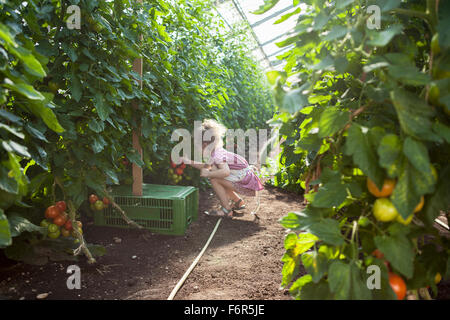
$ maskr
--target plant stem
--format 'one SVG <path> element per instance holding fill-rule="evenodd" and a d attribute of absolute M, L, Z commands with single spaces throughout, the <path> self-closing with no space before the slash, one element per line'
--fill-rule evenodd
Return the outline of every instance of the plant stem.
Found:
<path fill-rule="evenodd" d="M 134 221 L 129 218 L 125 212 L 113 199 L 113 197 L 111 197 L 105 189 L 104 192 L 108 197 L 110 200 L 111 204 L 122 216 L 122 217 L 126 223 L 135 227 L 139 229 L 143 229 L 143 227 Z"/>
<path fill-rule="evenodd" d="M 353 247 L 353 255 L 352 259 L 355 260 L 356 260 L 357 256 L 357 244 L 355 244 L 355 239 L 358 229 L 358 224 L 356 220 L 354 220 L 353 223 L 353 225 L 351 239 L 351 243 Z"/>
<path fill-rule="evenodd" d="M 80 242 L 79 248 L 75 250 L 77 251 L 81 250 L 84 253 L 88 260 L 88 263 L 91 264 L 95 263 L 96 261 L 87 247 L 86 243 L 83 236 L 79 230 L 77 224 L 75 223 L 76 211 L 74 206 L 71 200 L 68 200 L 67 202 L 69 210 L 69 215 L 70 219 L 72 222 L 73 230 L 77 238 Z"/>
<path fill-rule="evenodd" d="M 400 8 L 396 8 L 390 11 L 392 12 L 405 15 L 412 17 L 422 18 L 423 19 L 429 21 L 430 17 L 428 14 L 420 11 L 408 9 Z"/>

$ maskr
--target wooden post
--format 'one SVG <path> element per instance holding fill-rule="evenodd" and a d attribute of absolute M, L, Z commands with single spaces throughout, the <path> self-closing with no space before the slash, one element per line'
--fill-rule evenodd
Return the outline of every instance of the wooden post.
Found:
<path fill-rule="evenodd" d="M 143 169 L 134 163 L 132 165 L 132 174 L 133 178 L 132 191 L 133 195 L 138 196 L 142 196 L 143 192 Z M 133 148 L 138 151 L 141 159 L 143 158 L 142 148 L 139 141 L 139 137 L 141 136 L 141 123 L 140 119 L 135 119 L 138 124 L 137 127 L 133 129 L 132 136 L 132 140 Z M 137 73 L 142 79 L 143 71 L 143 58 L 137 58 L 133 63 L 133 71 Z M 137 110 L 138 106 L 136 101 L 133 101 L 133 109 Z M 141 89 L 143 85 L 142 80 L 137 80 Z M 142 42 L 143 37 L 141 34 L 140 39 Z M 142 3 L 142 0 L 138 0 L 139 3 Z"/>

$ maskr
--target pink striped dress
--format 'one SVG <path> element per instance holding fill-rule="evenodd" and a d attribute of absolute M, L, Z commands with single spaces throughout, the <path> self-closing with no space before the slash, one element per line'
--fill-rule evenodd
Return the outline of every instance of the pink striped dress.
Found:
<path fill-rule="evenodd" d="M 211 157 L 207 163 L 211 165 L 217 165 L 227 163 L 230 170 L 230 175 L 224 179 L 231 181 L 237 193 L 248 196 L 255 196 L 257 191 L 263 190 L 264 188 L 260 179 L 256 175 L 253 169 L 244 158 L 237 154 L 228 151 L 223 148 L 217 148 L 212 152 Z"/>

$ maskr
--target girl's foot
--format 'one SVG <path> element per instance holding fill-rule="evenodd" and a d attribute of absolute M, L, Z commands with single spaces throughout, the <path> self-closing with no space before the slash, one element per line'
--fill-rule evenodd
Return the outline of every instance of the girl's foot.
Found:
<path fill-rule="evenodd" d="M 233 204 L 232 209 L 234 211 L 242 210 L 246 208 L 245 205 L 245 204 L 242 199 L 240 199 L 236 202 L 232 200 Z"/>
<path fill-rule="evenodd" d="M 232 218 L 233 214 L 233 212 L 230 208 L 230 210 L 227 209 L 222 206 L 219 210 L 214 210 L 210 212 L 206 212 L 204 213 L 210 216 L 215 216 L 227 218 Z"/>

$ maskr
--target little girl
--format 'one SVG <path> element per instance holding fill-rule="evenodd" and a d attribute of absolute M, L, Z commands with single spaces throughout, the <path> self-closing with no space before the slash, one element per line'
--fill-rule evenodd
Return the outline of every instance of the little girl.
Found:
<path fill-rule="evenodd" d="M 221 209 L 210 212 L 209 215 L 228 217 L 233 217 L 233 211 L 241 210 L 245 208 L 244 200 L 238 195 L 255 196 L 257 191 L 263 190 L 263 186 L 260 180 L 255 174 L 252 169 L 244 158 L 223 148 L 223 137 L 226 131 L 225 127 L 214 120 L 209 119 L 203 121 L 201 129 L 202 138 L 207 130 L 211 138 L 209 141 L 202 140 L 202 150 L 209 159 L 206 163 L 196 162 L 184 157 L 181 159 L 184 163 L 200 170 L 200 176 L 209 178 L 212 186 L 221 203 Z M 230 199 L 232 203 L 230 206 Z"/>

